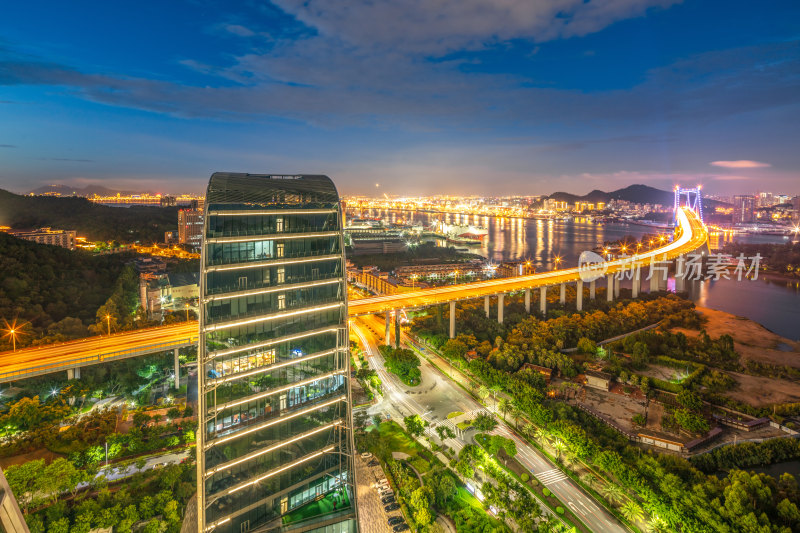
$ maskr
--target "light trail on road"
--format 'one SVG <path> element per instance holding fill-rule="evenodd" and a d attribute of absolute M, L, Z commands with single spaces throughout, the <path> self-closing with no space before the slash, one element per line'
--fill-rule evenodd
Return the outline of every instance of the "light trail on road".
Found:
<path fill-rule="evenodd" d="M 198 322 L 192 321 L 167 326 L 87 338 L 69 342 L 0 353 L 0 383 L 34 375 L 105 362 L 111 360 L 169 350 L 174 345 L 198 339 Z M 503 278 L 420 290 L 398 294 L 377 296 L 351 300 L 348 304 L 348 315 L 353 317 L 385 312 L 396 309 L 409 309 L 551 285 L 581 280 L 578 267 L 509 278 Z M 632 265 L 649 266 L 652 260 L 669 260 L 697 249 L 706 242 L 708 235 L 707 229 L 695 213 L 685 207 L 675 212 L 679 225 L 676 231 L 677 239 L 666 245 L 629 258 L 607 261 L 599 268 L 609 274 L 628 268 Z"/>

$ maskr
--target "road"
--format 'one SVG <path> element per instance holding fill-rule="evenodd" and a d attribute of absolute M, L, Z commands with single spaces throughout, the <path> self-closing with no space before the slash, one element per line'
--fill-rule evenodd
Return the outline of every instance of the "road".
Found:
<path fill-rule="evenodd" d="M 128 357 L 170 350 L 178 346 L 184 346 L 196 343 L 198 335 L 198 322 L 184 322 L 173 325 L 143 329 L 109 335 L 97 336 L 63 343 L 47 345 L 0 353 L 0 381 L 13 380 L 18 373 L 30 374 L 32 370 L 55 371 Z"/>
<path fill-rule="evenodd" d="M 399 418 L 417 413 L 433 424 L 445 420 L 448 414 L 455 411 L 468 413 L 488 410 L 423 357 L 421 366 L 422 378 L 419 387 L 407 387 L 383 368 L 383 360 L 377 349 L 378 339 L 384 327 L 384 322 L 376 317 L 365 317 L 353 324 L 353 330 L 370 354 L 367 358 L 371 368 L 375 369 L 384 385 L 385 393 L 383 399 L 368 409 L 369 414 L 388 414 Z M 518 436 L 498 416 L 499 426 L 492 432 L 514 440 L 518 451 L 516 458 L 581 519 L 588 527 L 597 532 L 623 533 L 627 531 L 614 517 L 598 504 L 539 451 Z M 467 431 L 463 438 L 449 439 L 444 443 L 458 451 L 467 443 L 472 443 L 473 431 Z M 446 368 L 446 361 L 439 359 L 442 368 Z M 403 334 L 405 343 L 410 340 Z"/>
<path fill-rule="evenodd" d="M 181 463 L 185 459 L 189 458 L 189 449 L 176 452 L 168 452 L 147 458 L 145 464 L 142 468 L 138 468 L 134 463 L 129 464 L 124 470 L 112 464 L 108 466 L 101 466 L 96 477 L 104 475 L 107 481 L 111 482 L 125 478 L 144 471 L 154 469 L 160 465 L 175 464 Z M 80 489 L 88 486 L 88 483 L 82 483 L 77 486 Z"/>
<path fill-rule="evenodd" d="M 32 375 L 31 368 L 38 368 L 40 373 L 53 372 L 70 368 L 170 349 L 176 343 L 181 344 L 192 338 L 196 342 L 198 331 L 198 322 L 182 322 L 174 325 L 83 339 L 64 343 L 4 352 L 0 353 L 0 383 Z M 351 317 L 368 315 L 398 309 L 408 309 L 526 289 L 577 281 L 581 275 L 577 267 L 522 276 L 431 288 L 398 294 L 377 296 L 352 300 L 348 304 L 348 313 Z M 605 272 L 611 273 L 630 267 L 632 259 L 635 264 L 648 265 L 652 259 L 671 259 L 699 248 L 706 242 L 708 234 L 703 222 L 691 211 L 683 207 L 676 213 L 679 224 L 676 240 L 666 245 L 627 259 L 608 261 L 601 265 Z"/>
<path fill-rule="evenodd" d="M 517 447 L 517 460 L 562 501 L 593 531 L 602 532 L 623 533 L 627 531 L 608 511 L 596 502 L 544 455 L 519 436 L 498 416 L 498 426 L 492 433 L 512 439 Z M 488 410 L 463 389 L 446 376 L 427 359 L 423 357 L 421 366 L 422 382 L 420 392 L 412 391 L 415 387 L 399 387 L 413 394 L 397 394 L 397 390 L 392 390 L 390 401 L 377 404 L 372 410 L 386 409 L 386 402 L 392 410 L 397 404 L 401 412 L 408 410 L 423 415 L 430 423 L 444 419 L 453 411 L 473 411 Z M 377 352 L 377 340 L 384 329 L 384 322 L 376 317 L 361 318 L 361 323 L 368 324 L 374 333 L 365 334 L 364 328 L 354 328 L 359 338 L 365 337 L 371 350 Z M 467 431 L 465 439 L 448 439 L 446 444 L 458 450 L 467 442 L 472 442 L 473 431 Z M 440 368 L 447 369 L 448 361 L 427 352 Z M 378 373 L 385 384 L 387 377 L 398 384 L 396 377 L 383 370 L 383 374 Z M 372 356 L 367 361 L 378 363 L 382 366 L 382 358 Z M 403 332 L 401 339 L 407 344 L 412 340 Z"/>

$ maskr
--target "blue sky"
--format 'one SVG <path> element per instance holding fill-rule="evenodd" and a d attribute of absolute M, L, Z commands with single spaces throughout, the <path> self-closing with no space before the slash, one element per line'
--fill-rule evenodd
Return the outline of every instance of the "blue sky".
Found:
<path fill-rule="evenodd" d="M 166 192 L 201 191 L 212 171 L 329 174 L 346 194 L 384 192 L 391 194 L 540 194 L 563 190 L 579 193 L 642 183 L 664 188 L 700 183 L 713 194 L 769 191 L 800 195 L 800 5 L 797 1 L 551 0 L 335 0 L 96 2 L 13 2 L 5 6 L 0 21 L 0 187 L 22 192 L 45 183 L 89 184 Z"/>

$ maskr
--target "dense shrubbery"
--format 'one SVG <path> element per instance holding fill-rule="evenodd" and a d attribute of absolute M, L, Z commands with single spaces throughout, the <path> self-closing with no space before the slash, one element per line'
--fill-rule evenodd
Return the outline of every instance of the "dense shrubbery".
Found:
<path fill-rule="evenodd" d="M 408 385 L 416 385 L 420 383 L 421 373 L 419 369 L 420 361 L 418 356 L 410 350 L 406 349 L 396 349 L 389 346 L 381 345 L 380 350 L 385 359 L 385 367 L 391 372 L 397 375 L 402 382 Z"/>
<path fill-rule="evenodd" d="M 123 487 L 113 492 L 106 488 L 100 488 L 99 492 L 79 494 L 71 501 L 59 501 L 40 510 L 26 518 L 31 533 L 59 533 L 86 532 L 98 528 L 113 528 L 115 532 L 130 533 L 134 530 L 144 533 L 177 533 L 181 527 L 184 508 L 196 489 L 194 480 L 196 469 L 193 464 L 170 465 L 162 470 L 150 470 L 136 474 L 126 480 Z"/>
<path fill-rule="evenodd" d="M 713 474 L 720 470 L 737 469 L 744 469 L 756 466 L 761 466 L 800 459 L 800 440 L 789 438 L 780 438 L 758 443 L 746 442 L 734 445 L 724 446 L 704 454 L 693 456 L 690 460 L 693 466 L 708 474 Z"/>
<path fill-rule="evenodd" d="M 447 356 L 457 360 L 468 350 L 480 351 L 484 340 L 491 347 L 488 356 L 463 363 L 484 387 L 498 387 L 511 397 L 514 405 L 531 423 L 523 423 L 523 431 L 530 436 L 562 443 L 565 453 L 590 464 L 613 484 L 618 483 L 631 497 L 629 508 L 641 506 L 652 517 L 660 517 L 671 531 L 715 532 L 756 531 L 789 533 L 800 528 L 800 512 L 795 505 L 800 494 L 793 477 L 786 475 L 779 482 L 768 476 L 735 471 L 722 480 L 706 475 L 682 458 L 650 452 L 644 453 L 612 429 L 570 405 L 545 399 L 543 381 L 529 372 L 514 372 L 525 362 L 533 362 L 571 374 L 572 358 L 558 359 L 558 348 L 577 344 L 579 339 L 600 340 L 662 320 L 668 326 L 701 327 L 691 302 L 668 296 L 645 302 L 619 303 L 607 313 L 586 313 L 541 321 L 531 317 L 523 319 L 506 335 L 492 341 L 467 332 L 443 346 Z M 623 364 L 635 366 L 655 361 L 670 366 L 691 367 L 683 386 L 675 384 L 675 393 L 682 393 L 677 407 L 669 414 L 667 422 L 694 432 L 707 431 L 707 423 L 701 415 L 703 404 L 691 389 L 697 384 L 716 392 L 732 386 L 729 376 L 709 369 L 705 365 L 739 367 L 731 338 L 726 336 L 711 340 L 703 331 L 695 340 L 680 334 L 647 331 L 632 336 L 614 346 L 634 356 L 631 360 L 606 353 L 606 365 L 620 373 Z M 459 460 L 455 467 L 465 475 L 470 473 L 471 465 Z M 793 452 L 781 449 L 768 456 L 774 458 L 788 456 Z M 433 324 L 429 317 L 418 322 L 428 332 Z"/>
<path fill-rule="evenodd" d="M 135 427 L 125 434 L 115 433 L 117 422 L 117 413 L 111 410 L 95 411 L 76 417 L 66 427 L 61 424 L 73 409 L 60 397 L 41 404 L 38 397 L 21 399 L 11 404 L 7 412 L 0 416 L 0 427 L 9 428 L 9 432 L 0 445 L 0 456 L 12 456 L 43 448 L 59 453 L 70 455 L 70 459 L 78 466 L 97 463 L 99 450 L 106 442 L 109 446 L 109 459 L 141 454 L 181 444 L 194 442 L 194 425 L 148 425 L 151 420 L 146 414 L 134 417 Z"/>
<path fill-rule="evenodd" d="M 619 341 L 610 344 L 610 348 L 628 353 L 634 352 L 637 345 L 645 345 L 647 356 L 666 356 L 674 360 L 687 360 L 703 363 L 725 369 L 740 370 L 739 356 L 734 347 L 734 341 L 730 335 L 722 335 L 716 339 L 711 339 L 705 331 L 701 330 L 699 336 L 695 338 L 688 337 L 680 332 L 675 333 L 667 331 L 649 330 L 633 334 Z M 633 357 L 634 364 L 647 362 L 648 357 L 640 359 Z"/>
<path fill-rule="evenodd" d="M 0 270 L 3 274 L 0 280 L 0 318 L 10 322 L 16 319 L 27 324 L 17 338 L 17 347 L 68 340 L 88 335 L 87 326 L 97 322 L 97 310 L 121 289 L 130 290 L 130 282 L 122 286 L 121 275 L 125 270 L 124 261 L 131 257 L 123 254 L 96 256 L 84 251 L 72 251 L 53 246 L 38 244 L 18 239 L 0 232 Z M 0 350 L 11 349 L 11 339 L 3 336 L 0 340 Z M 134 309 L 124 306 L 117 309 L 131 315 Z M 112 323 L 120 321 L 121 317 L 115 316 Z"/>
<path fill-rule="evenodd" d="M 793 243 L 789 242 L 782 244 L 747 244 L 739 242 L 730 242 L 723 245 L 723 252 L 738 257 L 739 254 L 744 254 L 745 258 L 755 256 L 758 252 L 762 257 L 761 264 L 771 270 L 787 274 L 799 275 L 800 271 L 800 243 Z"/>

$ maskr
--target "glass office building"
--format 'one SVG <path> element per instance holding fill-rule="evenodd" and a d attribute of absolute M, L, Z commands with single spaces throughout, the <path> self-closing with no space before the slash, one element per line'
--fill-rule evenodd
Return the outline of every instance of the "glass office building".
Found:
<path fill-rule="evenodd" d="M 346 287 L 341 209 L 337 191 L 329 177 L 313 175 L 290 176 L 214 173 L 206 193 L 202 257 L 199 366 L 198 511 L 199 532 L 283 531 L 341 533 L 357 531 L 352 451 Z"/>

